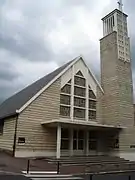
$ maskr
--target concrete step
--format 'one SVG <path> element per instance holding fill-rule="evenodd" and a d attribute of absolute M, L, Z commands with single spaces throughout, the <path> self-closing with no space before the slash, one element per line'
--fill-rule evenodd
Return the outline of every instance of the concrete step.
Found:
<path fill-rule="evenodd" d="M 33 180 L 59 180 L 57 179 L 62 180 L 81 180 L 84 178 L 80 177 L 71 175 L 56 175 L 52 174 L 52 175 L 38 174 L 26 174 L 25 176 Z"/>
<path fill-rule="evenodd" d="M 108 162 L 109 161 L 116 162 L 114 161 L 124 162 L 129 161 L 122 158 L 110 156 L 106 156 L 102 155 L 101 156 L 97 155 L 98 156 L 86 156 L 82 157 L 84 156 L 80 157 L 62 157 L 58 160 L 62 163 L 71 163 L 78 162 L 76 163 L 83 162 L 93 162 L 91 163 L 95 162 L 106 161 Z M 54 162 L 54 163 L 58 161 L 56 158 L 52 158 L 51 160 L 51 158 L 47 160 L 50 162 Z"/>

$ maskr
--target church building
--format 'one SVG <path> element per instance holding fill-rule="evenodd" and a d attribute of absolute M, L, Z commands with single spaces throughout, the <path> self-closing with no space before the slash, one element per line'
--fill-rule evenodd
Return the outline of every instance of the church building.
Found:
<path fill-rule="evenodd" d="M 130 160 L 135 160 L 135 125 L 134 116 L 133 93 L 133 87 L 131 66 L 130 41 L 128 34 L 127 21 L 127 15 L 122 10 L 122 4 L 119 2 L 119 8 L 114 10 L 102 18 L 103 24 L 103 37 L 100 41 L 101 76 L 101 81 L 99 83 L 84 60 L 82 56 L 77 57 L 49 74 L 30 85 L 6 100 L 0 106 L 0 148 L 11 153 L 16 157 L 54 157 L 59 158 L 63 156 L 72 156 L 97 155 L 102 154 L 123 157 Z"/>

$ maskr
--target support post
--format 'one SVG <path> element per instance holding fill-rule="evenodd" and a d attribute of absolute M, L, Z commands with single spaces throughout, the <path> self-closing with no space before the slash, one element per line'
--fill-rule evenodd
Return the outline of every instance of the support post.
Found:
<path fill-rule="evenodd" d="M 69 147 L 70 151 L 70 156 L 73 156 L 73 128 L 71 128 L 70 131 L 70 145 L 69 143 L 70 147 L 70 149 Z"/>
<path fill-rule="evenodd" d="M 71 104 L 70 117 L 73 122 L 74 116 L 74 66 L 72 66 L 72 74 L 71 87 Z"/>
<path fill-rule="evenodd" d="M 16 143 L 17 134 L 17 130 L 18 118 L 18 114 L 16 115 L 15 128 L 14 137 L 13 148 L 13 152 L 12 156 L 15 157 Z"/>
<path fill-rule="evenodd" d="M 61 126 L 62 125 L 58 124 L 57 129 L 57 147 L 56 156 L 58 160 L 60 157 L 61 141 Z"/>
<path fill-rule="evenodd" d="M 58 159 L 57 164 L 57 174 L 60 174 L 60 163 Z"/>
<path fill-rule="evenodd" d="M 88 120 L 89 122 L 89 81 L 88 83 L 89 72 L 87 68 L 87 73 L 86 86 L 86 116 L 85 114 L 86 118 L 85 116 L 87 122 Z"/>
<path fill-rule="evenodd" d="M 29 173 L 30 167 L 30 159 L 28 159 L 27 164 L 27 175 Z"/>
<path fill-rule="evenodd" d="M 90 131 L 86 130 L 86 148 L 85 146 L 86 150 L 86 156 L 90 155 L 89 154 L 89 132 Z"/>

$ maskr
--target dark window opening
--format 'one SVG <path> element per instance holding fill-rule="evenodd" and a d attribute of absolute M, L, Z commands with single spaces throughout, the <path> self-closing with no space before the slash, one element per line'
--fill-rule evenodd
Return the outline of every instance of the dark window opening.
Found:
<path fill-rule="evenodd" d="M 61 139 L 61 149 L 66 150 L 70 149 L 69 148 L 69 139 Z"/>
<path fill-rule="evenodd" d="M 130 145 L 130 148 L 135 148 L 135 145 Z"/>
<path fill-rule="evenodd" d="M 70 114 L 70 107 L 60 106 L 60 115 L 63 116 L 68 116 L 69 118 Z"/>
<path fill-rule="evenodd" d="M 64 150 L 68 150 L 69 148 L 69 130 L 64 128 L 62 128 L 61 135 L 61 149 Z"/>
<path fill-rule="evenodd" d="M 97 148 L 98 135 L 96 131 L 90 131 L 89 134 L 89 150 L 96 150 Z"/>
<path fill-rule="evenodd" d="M 89 90 L 89 98 L 96 99 L 96 97 L 93 91 L 91 90 Z"/>
<path fill-rule="evenodd" d="M 85 118 L 85 110 L 84 109 L 74 108 L 74 117 L 79 118 Z"/>
<path fill-rule="evenodd" d="M 79 138 L 78 143 L 78 150 L 83 150 L 83 143 L 84 143 L 83 139 L 80 140 Z"/>
<path fill-rule="evenodd" d="M 25 143 L 25 138 L 23 137 L 19 137 L 18 139 L 18 143 L 21 143 L 19 144 L 24 143 Z"/>
<path fill-rule="evenodd" d="M 77 137 L 77 130 L 74 130 L 73 133 L 73 138 L 76 139 Z"/>
<path fill-rule="evenodd" d="M 79 71 L 75 74 L 81 76 L 83 77 L 83 75 L 81 71 Z"/>
<path fill-rule="evenodd" d="M 73 150 L 77 150 L 77 139 L 74 139 L 73 142 Z"/>
<path fill-rule="evenodd" d="M 113 17 L 113 26 L 115 26 L 114 15 Z"/>
<path fill-rule="evenodd" d="M 78 139 L 84 139 L 84 131 L 83 130 L 79 130 L 78 133 Z"/>
<path fill-rule="evenodd" d="M 95 120 L 96 118 L 96 111 L 89 110 L 89 120 L 93 120 L 91 119 Z"/>
<path fill-rule="evenodd" d="M 82 130 L 74 130 L 73 135 L 73 149 L 76 150 L 83 150 L 84 148 L 84 131 Z"/>
<path fill-rule="evenodd" d="M 85 97 L 85 93 L 86 93 L 85 89 L 80 87 L 74 87 L 74 95 L 81 96 L 81 97 Z"/>
<path fill-rule="evenodd" d="M 92 100 L 89 100 L 89 108 L 92 109 L 96 109 L 96 101 Z"/>
<path fill-rule="evenodd" d="M 75 76 L 74 78 L 74 82 L 76 86 L 77 85 L 85 87 L 86 81 L 84 78 Z"/>
<path fill-rule="evenodd" d="M 65 85 L 61 90 L 61 92 L 68 94 L 72 93 L 71 92 L 71 85 Z"/>
<path fill-rule="evenodd" d="M 74 97 L 74 105 L 80 107 L 85 107 L 85 99 L 80 98 L 76 97 Z"/>
<path fill-rule="evenodd" d="M 60 97 L 60 103 L 63 104 L 70 105 L 70 96 L 61 94 Z"/>
<path fill-rule="evenodd" d="M 67 129 L 62 129 L 61 134 L 61 138 L 69 138 L 69 130 Z"/>

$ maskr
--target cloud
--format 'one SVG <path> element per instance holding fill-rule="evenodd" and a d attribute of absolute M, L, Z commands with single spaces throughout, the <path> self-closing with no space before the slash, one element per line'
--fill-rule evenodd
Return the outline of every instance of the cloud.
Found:
<path fill-rule="evenodd" d="M 100 65 L 100 54 L 99 39 L 102 38 L 102 23 L 101 18 L 117 6 L 115 1 L 107 0 L 102 1 L 102 0 L 93 1 L 87 0 L 56 0 L 58 1 L 51 0 L 47 1 L 43 0 L 30 0 L 26 1 L 22 0 L 1 0 L 0 3 L 0 75 L 0 101 L 6 98 L 19 90 L 26 85 L 27 85 L 55 69 L 55 68 L 81 54 L 84 56 L 87 63 L 94 73 L 99 77 Z M 125 0 L 125 10 L 129 15 L 129 25 L 131 40 L 132 59 L 135 58 L 134 50 L 135 44 L 135 36 L 133 23 L 135 19 L 134 6 L 134 0 L 129 1 Z M 135 64 L 133 61 L 133 74 L 134 72 Z"/>

